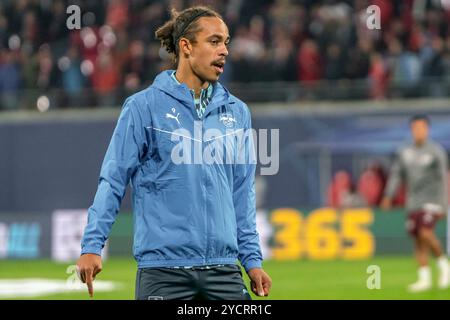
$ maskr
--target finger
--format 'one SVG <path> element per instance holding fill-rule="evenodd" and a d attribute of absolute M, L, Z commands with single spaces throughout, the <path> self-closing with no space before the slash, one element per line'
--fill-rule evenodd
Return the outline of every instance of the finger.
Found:
<path fill-rule="evenodd" d="M 272 285 L 272 280 L 269 278 L 265 280 L 264 286 L 265 286 L 269 289 L 271 289 Z"/>
<path fill-rule="evenodd" d="M 81 270 L 79 266 L 77 264 L 75 267 L 75 270 L 77 274 L 78 279 L 82 280 L 80 281 L 83 282 L 83 276 L 81 274 Z"/>
<path fill-rule="evenodd" d="M 256 295 L 260 295 L 259 294 L 257 290 L 256 282 L 252 280 L 251 283 L 251 288 L 252 292 Z"/>
<path fill-rule="evenodd" d="M 92 275 L 92 270 L 88 270 L 86 274 L 86 282 L 88 290 L 89 295 L 92 299 L 93 295 L 93 287 L 92 280 L 93 282 Z"/>
<path fill-rule="evenodd" d="M 257 279 L 255 279 L 256 292 L 258 296 L 264 296 L 264 292 L 262 284 L 262 279 L 261 277 L 257 277 Z"/>
<path fill-rule="evenodd" d="M 82 269 L 81 270 L 79 275 L 80 277 L 80 281 L 81 279 L 82 283 L 86 283 L 86 279 L 85 274 L 86 270 Z"/>
<path fill-rule="evenodd" d="M 264 296 L 268 296 L 271 288 L 271 283 L 270 281 L 266 281 L 263 283 L 264 295 Z"/>
<path fill-rule="evenodd" d="M 270 290 L 270 288 L 267 284 L 263 284 L 263 290 L 264 296 L 267 296 Z"/>
<path fill-rule="evenodd" d="M 93 273 L 93 279 L 95 279 L 96 275 L 101 272 L 102 268 L 101 270 L 101 267 L 95 267 Z"/>

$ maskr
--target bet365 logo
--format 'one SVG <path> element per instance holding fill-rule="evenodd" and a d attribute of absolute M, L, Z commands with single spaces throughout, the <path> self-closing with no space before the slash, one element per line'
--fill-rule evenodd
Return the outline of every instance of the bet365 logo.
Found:
<path fill-rule="evenodd" d="M 275 245 L 272 251 L 273 258 L 281 260 L 294 260 L 305 256 L 314 260 L 326 260 L 339 259 L 349 260 L 366 259 L 372 257 L 375 251 L 375 239 L 371 231 L 370 227 L 374 220 L 374 216 L 372 210 L 368 208 L 349 208 L 341 211 L 334 208 L 325 207 L 313 210 L 307 215 L 294 208 L 282 208 L 272 211 L 270 220 L 275 229 L 273 240 Z"/>

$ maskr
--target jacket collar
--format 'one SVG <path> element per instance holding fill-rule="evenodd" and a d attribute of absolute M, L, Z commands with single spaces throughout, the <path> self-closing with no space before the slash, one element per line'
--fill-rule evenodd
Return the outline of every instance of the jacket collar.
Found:
<path fill-rule="evenodd" d="M 193 100 L 190 90 L 185 83 L 178 84 L 172 79 L 171 75 L 175 70 L 166 70 L 157 75 L 152 85 L 154 87 L 159 90 L 164 92 L 187 106 L 192 106 Z M 216 106 L 219 106 L 225 103 L 226 104 L 230 98 L 230 94 L 228 90 L 218 82 L 214 82 L 216 83 L 212 83 L 213 87 L 213 91 L 211 101 L 208 106 L 205 114 Z"/>

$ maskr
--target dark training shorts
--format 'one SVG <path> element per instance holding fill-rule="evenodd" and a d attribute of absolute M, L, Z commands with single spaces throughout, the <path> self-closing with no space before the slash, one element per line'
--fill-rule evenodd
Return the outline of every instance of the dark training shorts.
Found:
<path fill-rule="evenodd" d="M 433 229 L 436 223 L 443 215 L 438 213 L 422 210 L 415 211 L 409 212 L 406 223 L 406 228 L 408 232 L 411 236 L 417 237 L 420 229 L 424 228 L 428 228 Z"/>
<path fill-rule="evenodd" d="M 252 300 L 243 281 L 241 269 L 238 265 L 222 265 L 208 269 L 200 268 L 141 268 L 137 270 L 135 296 L 136 300 L 237 300 Z"/>

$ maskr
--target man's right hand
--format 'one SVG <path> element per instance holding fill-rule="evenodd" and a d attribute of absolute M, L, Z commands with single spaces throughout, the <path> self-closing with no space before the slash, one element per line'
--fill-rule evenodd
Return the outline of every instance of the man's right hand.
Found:
<path fill-rule="evenodd" d="M 386 210 L 384 211 L 389 210 L 392 208 L 392 200 L 388 197 L 384 197 L 381 202 L 381 209 Z"/>
<path fill-rule="evenodd" d="M 87 253 L 88 254 L 82 254 L 77 263 L 77 268 L 79 272 L 79 277 L 82 282 L 87 284 L 87 286 L 90 297 L 93 297 L 93 281 L 98 273 L 102 271 L 102 263 L 101 256 L 95 254 L 91 254 Z"/>

